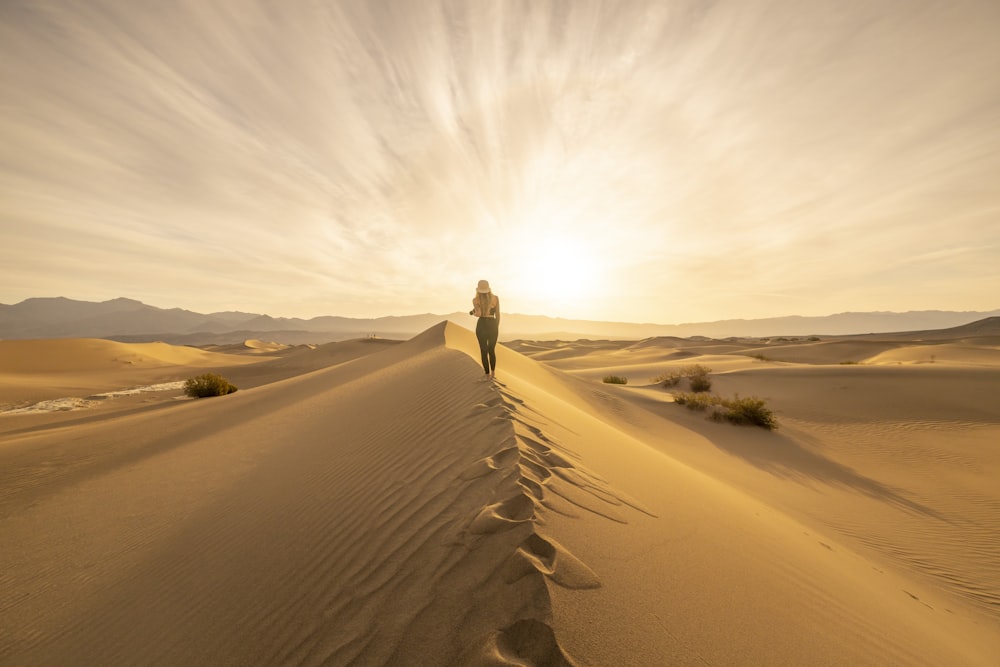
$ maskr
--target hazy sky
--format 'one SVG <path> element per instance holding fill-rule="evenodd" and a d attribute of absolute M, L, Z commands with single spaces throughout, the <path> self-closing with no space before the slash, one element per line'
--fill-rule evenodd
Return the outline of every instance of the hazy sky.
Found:
<path fill-rule="evenodd" d="M 507 311 L 579 318 L 667 323 L 842 311 L 931 309 L 986 310 L 1000 307 L 1000 7 L 996 0 L 504 1 L 193 0 L 189 2 L 1 0 L 0 5 L 0 303 L 57 294 L 91 301 L 126 296 L 159 306 L 211 311 L 235 309 L 289 316 L 445 313 L 466 309 L 478 278 L 489 278 Z"/>

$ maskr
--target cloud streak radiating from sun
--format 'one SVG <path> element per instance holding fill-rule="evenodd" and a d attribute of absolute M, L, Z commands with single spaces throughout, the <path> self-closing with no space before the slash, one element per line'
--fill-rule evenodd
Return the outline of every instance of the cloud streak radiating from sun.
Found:
<path fill-rule="evenodd" d="M 509 310 L 570 317 L 666 322 L 860 310 L 995 309 L 1000 277 L 1000 60 L 1000 6 L 990 1 L 748 2 L 248 2 L 10 2 L 0 5 L 0 230 L 1 302 L 55 294 L 96 300 L 124 296 L 203 311 L 241 309 L 283 315 L 376 315 L 464 310 L 477 279 L 490 278 Z"/>

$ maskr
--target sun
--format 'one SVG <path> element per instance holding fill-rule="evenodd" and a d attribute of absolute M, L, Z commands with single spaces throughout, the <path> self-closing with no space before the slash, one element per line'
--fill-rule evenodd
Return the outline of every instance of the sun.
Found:
<path fill-rule="evenodd" d="M 550 179 L 544 187 L 535 187 L 495 220 L 495 233 L 491 238 L 493 252 L 489 253 L 484 268 L 497 276 L 497 285 L 504 285 L 506 311 L 571 319 L 599 319 L 612 301 L 616 249 L 620 248 L 618 227 L 609 217 L 607 206 L 596 205 L 593 197 L 581 194 L 581 184 L 575 181 L 571 183 Z"/>
<path fill-rule="evenodd" d="M 509 286 L 526 312 L 571 318 L 586 317 L 593 299 L 600 290 L 602 273 L 600 252 L 596 245 L 583 236 L 549 230 L 534 229 L 508 252 Z"/>

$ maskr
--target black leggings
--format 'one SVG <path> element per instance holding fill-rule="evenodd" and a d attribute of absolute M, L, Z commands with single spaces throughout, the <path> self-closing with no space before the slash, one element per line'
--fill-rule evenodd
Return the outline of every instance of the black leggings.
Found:
<path fill-rule="evenodd" d="M 495 347 L 497 343 L 499 322 L 496 318 L 488 317 L 480 317 L 477 322 L 476 333 L 480 348 L 483 367 L 486 374 L 496 369 L 496 358 Z"/>

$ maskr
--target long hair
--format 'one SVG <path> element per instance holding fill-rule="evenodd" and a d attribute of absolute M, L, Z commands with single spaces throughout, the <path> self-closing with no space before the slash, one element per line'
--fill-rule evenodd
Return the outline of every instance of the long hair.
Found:
<path fill-rule="evenodd" d="M 492 292 L 482 293 L 477 293 L 478 305 L 481 316 L 486 317 L 490 316 L 490 310 L 492 298 Z"/>

